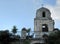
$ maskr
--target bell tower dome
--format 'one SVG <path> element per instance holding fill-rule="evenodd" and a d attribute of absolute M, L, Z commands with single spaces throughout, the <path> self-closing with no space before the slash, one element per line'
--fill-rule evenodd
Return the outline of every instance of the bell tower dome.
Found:
<path fill-rule="evenodd" d="M 34 27 L 35 37 L 39 38 L 41 36 L 41 32 L 48 32 L 53 31 L 54 27 L 54 21 L 51 17 L 51 13 L 49 9 L 43 7 L 38 9 L 37 8 L 36 14 L 36 18 L 34 18 Z"/>
<path fill-rule="evenodd" d="M 49 9 L 43 7 L 38 9 L 37 8 L 36 17 L 36 18 L 43 19 L 51 19 L 51 11 L 50 13 Z"/>

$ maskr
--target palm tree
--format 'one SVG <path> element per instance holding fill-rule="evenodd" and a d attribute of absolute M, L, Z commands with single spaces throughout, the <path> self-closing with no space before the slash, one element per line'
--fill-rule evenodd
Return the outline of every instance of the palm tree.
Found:
<path fill-rule="evenodd" d="M 17 30 L 16 26 L 13 26 L 13 27 L 12 31 L 14 35 L 17 33 Z"/>
<path fill-rule="evenodd" d="M 31 29 L 30 27 L 27 31 L 28 35 L 29 37 L 30 35 L 30 33 Z"/>

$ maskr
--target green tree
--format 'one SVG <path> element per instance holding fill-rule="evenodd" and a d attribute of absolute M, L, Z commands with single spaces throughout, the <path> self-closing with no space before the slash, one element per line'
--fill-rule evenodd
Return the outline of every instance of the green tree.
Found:
<path fill-rule="evenodd" d="M 45 41 L 45 44 L 48 44 L 48 35 L 46 34 L 44 34 L 43 37 Z"/>
<path fill-rule="evenodd" d="M 48 38 L 48 44 L 60 44 L 60 31 L 52 33 L 51 33 Z"/>
<path fill-rule="evenodd" d="M 17 30 L 16 26 L 13 26 L 13 27 L 12 31 L 14 35 L 16 34 L 18 29 Z"/>
<path fill-rule="evenodd" d="M 0 31 L 0 43 L 3 44 L 11 44 L 11 42 L 14 42 L 18 40 L 19 41 L 20 40 L 20 36 L 19 35 L 15 35 L 17 37 L 15 38 L 13 37 L 15 36 L 7 30 L 4 31 Z"/>
<path fill-rule="evenodd" d="M 30 34 L 31 28 L 27 29 L 28 36 L 30 36 Z"/>
<path fill-rule="evenodd" d="M 31 39 L 30 41 L 30 39 L 25 39 L 23 42 L 23 44 L 30 44 Z"/>
<path fill-rule="evenodd" d="M 11 40 L 12 42 L 11 36 L 12 34 L 8 32 L 10 31 L 7 30 L 5 31 L 0 31 L 0 40 L 1 44 L 10 44 Z"/>

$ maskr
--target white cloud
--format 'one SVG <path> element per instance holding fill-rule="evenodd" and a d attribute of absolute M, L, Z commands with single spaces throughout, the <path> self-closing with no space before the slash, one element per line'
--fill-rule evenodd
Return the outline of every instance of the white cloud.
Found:
<path fill-rule="evenodd" d="M 57 2 L 56 1 L 57 5 L 60 5 L 60 0 L 56 0 Z"/>
<path fill-rule="evenodd" d="M 54 10 L 56 17 L 57 20 L 60 20 L 60 0 L 56 0 L 57 2 L 56 1 L 56 6 L 52 8 L 54 8 Z"/>
<path fill-rule="evenodd" d="M 47 5 L 46 4 L 46 8 L 50 9 L 52 17 L 54 20 L 59 20 L 60 22 L 60 0 L 56 0 L 56 5 L 55 6 Z"/>

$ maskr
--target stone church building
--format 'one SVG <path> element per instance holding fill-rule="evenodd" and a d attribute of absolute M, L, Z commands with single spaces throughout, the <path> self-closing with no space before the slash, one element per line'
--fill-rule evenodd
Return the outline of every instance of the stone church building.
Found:
<path fill-rule="evenodd" d="M 45 42 L 43 36 L 44 34 L 49 35 L 49 33 L 53 31 L 54 27 L 54 21 L 51 17 L 51 13 L 50 10 L 44 7 L 40 7 L 42 8 L 37 9 L 36 13 L 36 17 L 34 19 L 34 35 L 35 37 L 31 39 L 29 40 L 31 40 L 30 44 L 45 44 Z M 26 39 L 26 30 L 23 30 L 21 36 L 21 40 L 24 39 Z"/>
<path fill-rule="evenodd" d="M 45 39 L 44 41 L 43 35 L 46 35 L 44 34 L 49 35 L 49 33 L 53 32 L 54 28 L 54 21 L 51 17 L 51 13 L 50 10 L 44 7 L 40 7 L 42 8 L 37 9 L 36 13 L 36 17 L 34 19 L 34 38 L 28 39 L 30 40 L 30 44 L 45 44 Z M 20 41 L 19 41 L 15 43 L 13 44 L 17 44 L 16 43 L 19 44 L 23 44 L 23 41 L 27 40 L 26 39 L 26 30 L 22 30 L 21 32 L 21 36 Z"/>
<path fill-rule="evenodd" d="M 31 43 L 32 44 L 44 44 L 45 42 L 43 38 L 44 33 L 45 34 L 49 35 L 49 33 L 53 31 L 54 27 L 54 21 L 51 17 L 51 13 L 50 10 L 44 7 L 37 9 L 36 13 L 36 17 L 34 19 L 34 30 L 35 38 L 40 40 L 36 40 Z"/>

